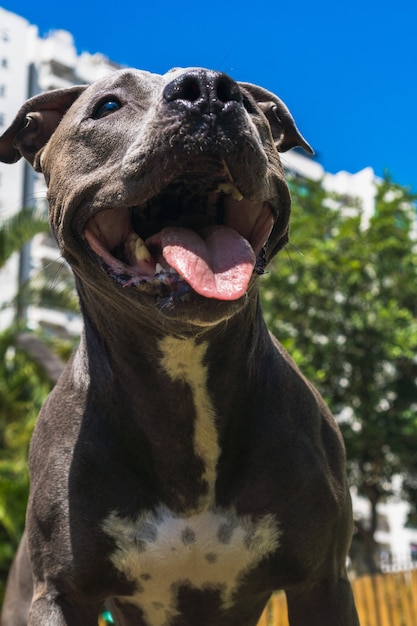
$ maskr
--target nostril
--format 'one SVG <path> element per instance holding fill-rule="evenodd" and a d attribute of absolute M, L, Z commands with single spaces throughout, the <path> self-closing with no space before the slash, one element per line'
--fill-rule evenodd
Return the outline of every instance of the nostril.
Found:
<path fill-rule="evenodd" d="M 217 80 L 215 86 L 215 90 L 217 97 L 220 102 L 225 103 L 232 101 L 241 102 L 242 100 L 242 96 L 239 88 L 237 83 L 231 79 L 225 76 L 220 76 Z"/>
<path fill-rule="evenodd" d="M 190 75 L 186 75 L 175 80 L 167 85 L 164 90 L 164 97 L 165 101 L 170 102 L 177 100 L 184 100 L 192 103 L 198 100 L 202 95 L 200 83 L 197 76 Z"/>
<path fill-rule="evenodd" d="M 238 83 L 225 74 L 208 70 L 194 70 L 183 74 L 175 79 L 166 86 L 163 93 L 164 100 L 168 103 L 173 102 L 180 102 L 188 108 L 202 112 L 207 112 L 218 113 L 224 110 L 230 110 L 230 103 L 242 103 L 243 99 Z"/>
<path fill-rule="evenodd" d="M 182 90 L 182 95 L 178 97 L 191 102 L 195 102 L 197 100 L 201 97 L 201 89 L 199 83 L 197 79 L 193 77 L 189 77 L 188 80 L 183 81 Z"/>

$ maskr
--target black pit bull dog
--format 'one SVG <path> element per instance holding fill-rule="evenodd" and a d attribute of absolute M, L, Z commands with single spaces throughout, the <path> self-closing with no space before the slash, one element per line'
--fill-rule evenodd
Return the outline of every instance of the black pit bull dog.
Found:
<path fill-rule="evenodd" d="M 0 138 L 0 159 L 11 164 L 23 155 L 47 180 L 51 226 L 61 252 L 75 274 L 85 327 L 81 342 L 39 415 L 30 450 L 31 489 L 25 535 L 9 579 L 2 626 L 95 626 L 102 606 L 109 607 L 118 626 L 255 626 L 273 590 L 285 589 L 291 626 L 354 626 L 359 624 L 344 564 L 352 533 L 351 507 L 345 472 L 344 449 L 337 426 L 316 390 L 305 380 L 278 342 L 267 331 L 259 304 L 258 279 L 266 264 L 288 241 L 290 199 L 278 153 L 298 145 L 310 151 L 286 107 L 276 96 L 257 86 L 236 82 L 224 74 L 202 69 L 172 70 L 163 76 L 125 69 L 93 84 L 38 95 L 24 104 L 11 126 Z"/>

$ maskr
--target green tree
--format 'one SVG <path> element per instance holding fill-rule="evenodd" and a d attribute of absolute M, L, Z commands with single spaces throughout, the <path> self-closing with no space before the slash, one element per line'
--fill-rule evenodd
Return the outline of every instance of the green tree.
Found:
<path fill-rule="evenodd" d="M 36 234 L 49 231 L 49 226 L 45 212 L 33 207 L 28 207 L 23 209 L 1 223 L 0 228 L 0 268 L 2 268 L 13 254 L 20 251 L 24 245 L 28 243 Z"/>
<path fill-rule="evenodd" d="M 74 279 L 71 272 L 63 261 L 59 259 L 59 254 L 57 249 L 57 261 L 44 265 L 40 271 L 31 274 L 29 278 L 19 271 L 18 288 L 13 302 L 7 302 L 3 304 L 3 308 L 13 307 L 16 312 L 16 323 L 24 323 L 24 312 L 29 305 L 75 313 L 79 312 L 78 300 L 75 291 Z M 27 207 L 0 223 L 0 270 L 14 253 L 20 253 L 22 258 L 22 251 L 30 245 L 30 241 L 34 236 L 42 233 L 46 235 L 50 230 L 47 214 L 42 208 Z"/>
<path fill-rule="evenodd" d="M 367 220 L 359 202 L 325 192 L 321 183 L 306 180 L 292 182 L 293 208 L 291 238 L 292 246 L 279 256 L 263 283 L 263 302 L 269 326 L 294 357 L 308 377 L 314 381 L 338 418 L 346 444 L 350 482 L 370 502 L 371 520 L 356 519 L 355 551 L 356 567 L 360 568 L 359 555 L 369 572 L 378 570 L 378 553 L 374 536 L 377 524 L 377 504 L 393 492 L 393 477 L 400 474 L 406 478 L 405 485 L 411 485 L 405 497 L 417 482 L 417 273 L 415 197 L 407 190 L 393 183 L 388 176 L 377 186 L 374 214 Z"/>
<path fill-rule="evenodd" d="M 4 591 L 4 586 L 8 570 L 22 532 L 24 524 L 28 487 L 27 458 L 28 445 L 35 420 L 42 403 L 52 386 L 42 373 L 39 367 L 18 344 L 16 330 L 10 329 L 0 334 L 0 601 Z"/>

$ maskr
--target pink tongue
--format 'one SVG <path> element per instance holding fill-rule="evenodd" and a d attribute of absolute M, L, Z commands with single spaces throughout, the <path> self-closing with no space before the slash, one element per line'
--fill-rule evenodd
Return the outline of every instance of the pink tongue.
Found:
<path fill-rule="evenodd" d="M 187 228 L 173 227 L 166 228 L 150 239 L 157 240 L 162 249 L 162 254 L 165 260 L 197 293 L 208 298 L 215 298 L 221 300 L 236 300 L 245 294 L 252 274 L 256 258 L 253 250 L 249 242 L 233 229 L 225 226 L 216 226 L 206 230 L 204 239 L 195 232 Z"/>

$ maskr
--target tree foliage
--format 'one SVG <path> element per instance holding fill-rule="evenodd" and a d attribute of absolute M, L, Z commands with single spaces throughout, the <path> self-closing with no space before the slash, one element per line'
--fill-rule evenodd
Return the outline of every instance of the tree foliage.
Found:
<path fill-rule="evenodd" d="M 28 489 L 27 454 L 30 437 L 39 410 L 50 389 L 50 385 L 41 372 L 38 365 L 30 359 L 24 350 L 19 349 L 16 337 L 16 332 L 11 329 L 0 334 L 0 600 L 3 593 L 6 576 L 23 530 Z"/>
<path fill-rule="evenodd" d="M 49 231 L 49 226 L 47 218 L 44 211 L 37 208 L 30 207 L 26 207 L 11 217 L 3 221 L 0 227 L 0 268 L 4 266 L 13 253 L 20 251 L 23 245 L 32 239 L 36 234 Z"/>
<path fill-rule="evenodd" d="M 269 326 L 294 357 L 307 376 L 315 382 L 338 418 L 346 442 L 349 477 L 359 494 L 368 499 L 371 507 L 371 521 L 356 519 L 356 539 L 368 569 L 375 570 L 378 566 L 374 536 L 377 520 L 376 504 L 393 493 L 393 477 L 400 474 L 406 477 L 405 485 L 417 486 L 417 271 L 415 198 L 405 189 L 393 183 L 388 176 L 376 187 L 375 214 L 366 217 L 358 201 L 327 193 L 319 182 L 295 180 L 292 184 L 293 206 L 291 238 L 292 246 L 277 258 L 275 265 L 263 282 L 263 302 Z"/>
<path fill-rule="evenodd" d="M 75 290 L 74 277 L 65 262 L 61 259 L 57 249 L 57 260 L 45 264 L 37 271 L 33 271 L 26 281 L 20 283 L 16 294 L 12 302 L 6 302 L 2 304 L 3 308 L 13 307 L 20 317 L 23 310 L 30 306 L 39 307 L 74 313 L 79 313 L 78 299 Z M 43 208 L 31 207 L 25 207 L 19 212 L 0 223 L 0 270 L 4 266 L 13 254 L 19 252 L 37 235 L 49 233 L 50 229 L 47 214 Z"/>

